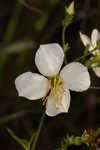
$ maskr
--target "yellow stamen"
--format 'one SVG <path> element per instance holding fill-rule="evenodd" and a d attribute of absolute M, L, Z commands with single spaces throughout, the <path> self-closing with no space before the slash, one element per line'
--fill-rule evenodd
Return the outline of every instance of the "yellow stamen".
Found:
<path fill-rule="evenodd" d="M 54 78 L 54 89 L 56 86 L 57 79 L 55 78 Z"/>
<path fill-rule="evenodd" d="M 59 77 L 57 84 L 57 86 L 62 82 L 61 78 Z"/>
<path fill-rule="evenodd" d="M 65 84 L 63 83 L 60 84 L 60 85 L 56 87 L 56 90 L 58 90 L 62 88 L 62 86 L 63 88 Z"/>
<path fill-rule="evenodd" d="M 57 96 L 55 97 L 56 101 L 56 109 L 58 109 L 58 107 L 59 97 Z"/>
<path fill-rule="evenodd" d="M 59 94 L 59 98 L 61 99 L 61 104 L 64 108 L 63 98 L 63 95 L 65 91 L 63 88 L 62 90 Z"/>
<path fill-rule="evenodd" d="M 57 79 L 55 77 L 54 80 L 54 86 L 55 87 L 51 88 L 51 96 L 54 96 L 56 93 L 56 88 L 57 84 L 55 83 L 57 83 Z"/>
<path fill-rule="evenodd" d="M 58 109 L 59 98 L 61 100 L 61 104 L 64 108 L 63 98 L 63 95 L 65 91 L 63 87 L 64 87 L 65 84 L 63 83 L 60 77 L 54 77 L 53 79 L 49 80 L 49 86 L 47 91 L 43 98 L 42 97 L 43 105 L 44 105 L 49 97 L 54 97 L 54 98 L 56 102 L 56 109 Z M 50 94 L 48 96 L 48 94 L 50 90 Z"/>

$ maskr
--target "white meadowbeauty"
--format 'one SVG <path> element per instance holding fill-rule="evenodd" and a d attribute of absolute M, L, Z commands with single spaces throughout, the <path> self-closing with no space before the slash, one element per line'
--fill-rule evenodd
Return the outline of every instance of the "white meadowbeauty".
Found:
<path fill-rule="evenodd" d="M 90 85 L 90 78 L 87 67 L 86 67 L 80 63 L 76 62 L 73 62 L 63 67 L 64 68 L 60 71 L 62 65 L 64 60 L 64 54 L 62 49 L 59 44 L 55 43 L 51 44 L 40 45 L 40 47 L 37 51 L 35 57 L 35 62 L 37 67 L 39 71 L 42 75 L 36 74 L 38 73 L 27 72 L 20 75 L 16 78 L 15 83 L 19 96 L 25 97 L 26 98 L 30 100 L 36 100 L 42 98 L 43 105 L 44 104 L 46 104 L 46 114 L 49 116 L 55 116 L 60 113 L 64 112 L 68 112 L 69 107 L 70 103 L 70 91 L 68 90 L 77 91 L 84 91 L 88 89 Z"/>
<path fill-rule="evenodd" d="M 95 47 L 96 49 L 97 43 L 97 41 L 100 40 L 100 34 L 98 30 L 97 29 L 93 29 L 92 33 L 91 34 L 91 39 L 86 35 L 80 32 L 80 37 L 84 45 L 85 46 L 89 45 L 90 47 L 89 46 L 89 51 L 92 51 Z M 98 77 L 100 77 L 100 68 L 98 63 L 93 63 L 95 64 L 91 64 L 93 65 L 91 66 L 93 70 Z M 91 53 L 95 56 L 96 55 L 100 56 L 100 49 L 98 49 L 95 51 Z"/>

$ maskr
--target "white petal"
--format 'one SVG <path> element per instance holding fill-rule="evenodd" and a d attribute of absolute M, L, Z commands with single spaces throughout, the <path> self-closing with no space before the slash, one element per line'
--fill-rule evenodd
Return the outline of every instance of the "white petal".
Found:
<path fill-rule="evenodd" d="M 98 65 L 98 63 L 94 63 L 93 65 L 92 63 L 92 68 L 95 73 L 99 78 L 100 76 L 100 67 L 96 65 Z"/>
<path fill-rule="evenodd" d="M 55 44 L 52 44 L 40 45 L 40 48 L 37 50 L 35 58 L 35 62 L 37 67 L 41 74 L 42 74 L 46 76 L 51 76 L 56 75 L 59 71 L 63 62 L 64 56 L 63 50 L 62 49 L 59 44 L 53 43 Z"/>
<path fill-rule="evenodd" d="M 92 45 L 90 39 L 88 36 L 80 32 L 79 35 L 80 33 L 80 37 L 84 45 L 85 46 L 90 45 L 91 48 Z"/>
<path fill-rule="evenodd" d="M 47 79 L 43 76 L 35 73 L 27 72 L 25 73 L 24 73 L 18 76 L 15 81 L 15 85 L 19 95 L 20 96 L 27 98 L 31 100 L 34 100 L 39 99 L 44 96 L 48 88 L 48 79 Z"/>
<path fill-rule="evenodd" d="M 88 89 L 90 85 L 90 78 L 87 67 L 86 67 L 80 63 L 76 62 L 73 62 L 69 64 L 64 67 L 61 72 L 60 75 L 64 83 L 65 81 L 67 88 L 73 91 L 83 91 Z"/>
<path fill-rule="evenodd" d="M 61 101 L 61 100 L 60 98 L 56 109 L 56 99 L 55 101 L 54 97 L 48 98 L 46 105 L 46 114 L 49 116 L 55 116 L 59 114 L 64 112 L 68 112 L 68 111 L 70 104 L 70 94 L 69 90 L 66 90 L 63 95 L 63 102 L 64 106 L 62 106 Z"/>
<path fill-rule="evenodd" d="M 95 28 L 92 32 L 91 37 L 91 41 L 94 49 L 97 45 L 97 41 L 100 40 L 100 34 L 98 30 L 96 29 Z"/>

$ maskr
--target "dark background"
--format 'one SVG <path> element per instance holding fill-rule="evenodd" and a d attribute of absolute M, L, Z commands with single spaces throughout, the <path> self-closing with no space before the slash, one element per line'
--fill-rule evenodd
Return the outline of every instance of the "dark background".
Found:
<path fill-rule="evenodd" d="M 10 149 L 18 150 L 22 149 L 19 144 L 14 141 L 5 128 L 9 128 L 13 130 L 15 134 L 21 138 L 29 139 L 34 132 L 35 132 L 37 128 L 42 114 L 43 108 L 40 100 L 34 101 L 29 101 L 26 99 L 18 96 L 15 88 L 14 81 L 17 76 L 22 73 L 27 71 L 38 72 L 34 62 L 35 53 L 40 44 L 45 43 L 43 44 L 56 42 L 62 45 L 62 21 L 64 17 L 64 5 L 68 6 L 72 0 L 66 0 L 66 2 L 63 0 L 26 0 L 25 3 L 21 0 L 17 1 L 13 0 L 1 0 L 0 3 L 0 149 L 3 150 L 12 150 Z M 81 135 L 84 130 L 90 128 L 97 129 L 100 125 L 100 90 L 95 90 L 90 88 L 88 91 L 80 93 L 71 92 L 71 103 L 69 111 L 67 114 L 61 114 L 55 117 L 50 117 L 46 116 L 44 124 L 40 136 L 37 146 L 37 150 L 53 150 L 60 145 L 66 135 Z M 84 48 L 79 36 L 79 31 L 85 33 L 90 36 L 92 29 L 97 28 L 100 32 L 100 0 L 75 0 L 75 15 L 72 24 L 67 28 L 66 33 L 66 41 L 69 42 L 70 49 L 68 55 L 68 61 L 71 62 L 76 58 L 82 55 Z M 95 76 L 91 69 L 90 70 L 92 86 L 100 86 L 100 79 Z"/>

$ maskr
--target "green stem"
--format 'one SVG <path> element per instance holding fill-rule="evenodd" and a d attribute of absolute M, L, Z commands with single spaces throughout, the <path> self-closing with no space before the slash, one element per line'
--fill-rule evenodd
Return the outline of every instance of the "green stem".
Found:
<path fill-rule="evenodd" d="M 96 90 L 100 90 L 100 87 L 94 87 L 92 86 L 88 89 Z"/>
<path fill-rule="evenodd" d="M 74 60 L 74 62 L 79 61 L 85 59 L 88 55 L 87 56 L 85 55 L 82 56 Z M 89 55 L 90 55 L 90 54 L 89 53 Z"/>
<path fill-rule="evenodd" d="M 35 133 L 32 134 L 34 135 L 32 135 L 27 147 L 27 150 L 31 150 L 31 145 L 35 137 Z"/>
<path fill-rule="evenodd" d="M 8 127 L 7 130 L 12 137 L 25 149 L 26 149 L 26 145 L 13 133 Z"/>
<path fill-rule="evenodd" d="M 85 60 L 86 57 L 92 54 L 93 54 L 93 52 L 97 50 L 97 47 L 95 48 L 91 51 L 88 51 L 87 54 L 85 54 L 74 60 L 74 61 Z"/>
<path fill-rule="evenodd" d="M 63 51 L 65 47 L 65 42 L 66 44 L 65 39 L 65 32 L 66 28 L 67 27 L 63 26 L 62 33 L 62 39 Z"/>
<path fill-rule="evenodd" d="M 37 132 L 36 133 L 32 147 L 32 150 L 35 150 L 36 146 L 40 133 L 41 130 L 43 125 L 45 116 L 45 112 L 44 111 L 40 121 Z"/>
<path fill-rule="evenodd" d="M 65 55 L 64 56 L 64 61 L 66 65 L 67 63 L 66 50 L 65 47 L 66 49 L 66 45 L 65 36 L 66 26 L 63 26 L 62 33 L 62 40 L 63 50 Z"/>

